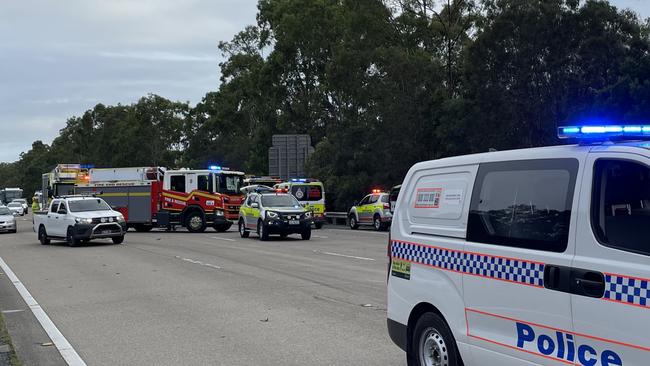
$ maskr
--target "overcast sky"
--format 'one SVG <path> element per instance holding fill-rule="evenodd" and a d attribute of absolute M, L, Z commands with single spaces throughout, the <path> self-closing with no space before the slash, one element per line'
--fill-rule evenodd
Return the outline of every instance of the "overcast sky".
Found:
<path fill-rule="evenodd" d="M 0 162 L 17 160 L 20 153 L 29 150 L 32 142 L 39 139 L 49 144 L 70 116 L 79 115 L 99 102 L 106 104 L 130 104 L 151 92 L 173 100 L 188 101 L 195 105 L 207 92 L 218 88 L 220 55 L 217 46 L 219 41 L 228 40 L 244 26 L 255 22 L 257 0 L 0 0 Z M 616 5 L 633 9 L 645 17 L 650 17 L 650 0 L 611 0 Z"/>

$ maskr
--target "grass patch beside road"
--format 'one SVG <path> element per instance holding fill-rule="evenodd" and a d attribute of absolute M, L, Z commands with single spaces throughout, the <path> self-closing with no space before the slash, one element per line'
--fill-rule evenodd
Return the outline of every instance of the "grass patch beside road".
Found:
<path fill-rule="evenodd" d="M 0 347 L 4 345 L 8 345 L 9 349 L 9 353 L 0 353 L 0 366 L 6 366 L 4 365 L 15 366 L 21 366 L 21 363 L 17 356 L 10 337 L 5 325 L 4 318 L 0 312 Z"/>

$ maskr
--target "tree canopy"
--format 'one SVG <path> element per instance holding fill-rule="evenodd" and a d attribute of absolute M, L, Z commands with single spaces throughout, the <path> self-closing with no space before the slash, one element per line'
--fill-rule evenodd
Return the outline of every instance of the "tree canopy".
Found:
<path fill-rule="evenodd" d="M 556 126 L 580 121 L 603 120 L 639 123 L 650 111 L 650 43 L 648 23 L 630 11 L 618 9 L 603 0 L 259 0 L 257 21 L 217 47 L 226 59 L 221 65 L 221 84 L 194 106 L 151 94 L 130 105 L 107 106 L 99 104 L 79 117 L 71 117 L 50 146 L 38 141 L 14 163 L 0 163 L 0 186 L 20 186 L 30 193 L 40 184 L 40 176 L 58 163 L 93 163 L 98 166 L 135 166 L 202 167 L 214 161 L 253 174 L 266 174 L 271 135 L 279 133 L 310 134 L 316 146 L 307 167 L 310 176 L 324 181 L 331 210 L 344 210 L 370 188 L 398 185 L 409 168 L 418 161 L 475 152 L 557 144 Z"/>

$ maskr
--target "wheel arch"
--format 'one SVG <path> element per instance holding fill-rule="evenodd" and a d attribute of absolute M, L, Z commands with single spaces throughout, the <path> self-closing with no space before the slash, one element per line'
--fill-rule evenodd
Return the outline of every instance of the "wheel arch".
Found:
<path fill-rule="evenodd" d="M 413 339 L 413 334 L 416 324 L 422 315 L 430 312 L 439 316 L 450 330 L 455 340 L 458 351 L 458 355 L 461 365 L 464 365 L 461 349 L 459 342 L 447 317 L 434 305 L 428 302 L 420 302 L 412 309 L 408 319 L 407 328 L 407 344 L 406 342 L 407 352 L 411 352 L 411 347 Z"/>

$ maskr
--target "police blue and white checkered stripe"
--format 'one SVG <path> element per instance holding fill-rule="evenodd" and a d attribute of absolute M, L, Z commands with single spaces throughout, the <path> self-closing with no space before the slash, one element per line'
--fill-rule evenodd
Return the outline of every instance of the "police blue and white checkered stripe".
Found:
<path fill-rule="evenodd" d="M 416 263 L 419 263 L 447 270 L 524 284 L 543 287 L 544 264 L 516 259 L 503 258 L 481 254 L 464 252 L 409 243 L 394 241 L 391 246 L 392 256 Z"/>
<path fill-rule="evenodd" d="M 606 284 L 604 298 L 610 300 L 639 306 L 648 307 L 650 306 L 650 288 L 649 284 L 650 280 L 638 279 L 619 275 L 609 274 L 605 274 L 605 281 Z"/>

